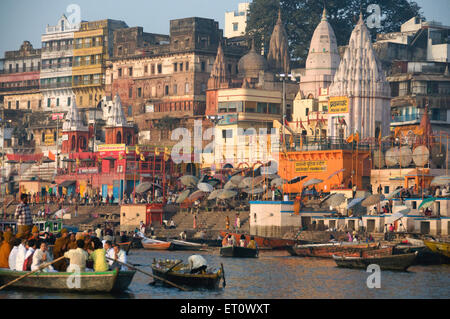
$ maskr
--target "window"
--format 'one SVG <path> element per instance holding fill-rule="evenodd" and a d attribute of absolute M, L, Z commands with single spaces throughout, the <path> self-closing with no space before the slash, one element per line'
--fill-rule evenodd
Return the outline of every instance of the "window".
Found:
<path fill-rule="evenodd" d="M 177 63 L 173 63 L 173 66 L 174 72 L 177 72 L 177 68 L 178 64 Z"/>
<path fill-rule="evenodd" d="M 201 83 L 201 91 L 203 94 L 206 90 L 206 84 L 205 83 Z"/>
<path fill-rule="evenodd" d="M 389 193 L 389 186 L 385 186 L 384 189 L 384 193 L 387 194 Z"/>
<path fill-rule="evenodd" d="M 141 97 L 142 93 L 142 88 L 138 88 L 138 97 Z"/>
<path fill-rule="evenodd" d="M 132 87 L 130 87 L 129 90 L 129 98 L 132 98 Z"/>
<path fill-rule="evenodd" d="M 16 101 L 16 109 L 19 109 L 19 101 Z"/>
<path fill-rule="evenodd" d="M 11 109 L 11 101 L 8 101 L 8 109 Z"/>
<path fill-rule="evenodd" d="M 144 68 L 144 72 L 145 74 L 148 73 L 148 65 L 145 65 Z"/>
<path fill-rule="evenodd" d="M 57 98 L 56 101 L 56 106 L 59 106 L 59 98 Z"/>
<path fill-rule="evenodd" d="M 67 100 L 67 106 L 70 106 L 71 104 L 71 97 L 68 97 Z"/>
<path fill-rule="evenodd" d="M 238 23 L 233 23 L 233 31 L 238 31 Z"/>
<path fill-rule="evenodd" d="M 152 75 L 155 74 L 155 66 L 153 63 L 151 66 L 151 73 Z"/>
<path fill-rule="evenodd" d="M 233 132 L 230 128 L 229 130 L 222 130 L 222 137 L 223 139 L 232 138 L 233 136 Z"/>
<path fill-rule="evenodd" d="M 131 76 L 133 75 L 133 68 L 131 67 L 129 68 L 128 69 L 128 75 Z"/>
<path fill-rule="evenodd" d="M 189 62 L 186 62 L 186 66 L 185 70 L 188 71 L 189 71 Z"/>
<path fill-rule="evenodd" d="M 184 71 L 183 70 L 183 63 L 180 63 L 179 68 L 180 68 L 180 72 Z"/>
<path fill-rule="evenodd" d="M 158 67 L 158 74 L 161 74 L 162 72 L 162 64 L 158 64 L 157 69 Z"/>
<path fill-rule="evenodd" d="M 132 106 L 128 106 L 128 116 L 131 117 L 132 115 Z"/>
<path fill-rule="evenodd" d="M 173 89 L 173 94 L 176 95 L 177 93 L 177 84 L 174 84 Z"/>
<path fill-rule="evenodd" d="M 412 201 L 412 209 L 417 209 L 417 202 L 416 201 Z"/>
<path fill-rule="evenodd" d="M 118 70 L 118 77 L 122 77 L 122 70 L 120 67 Z"/>
<path fill-rule="evenodd" d="M 204 72 L 205 72 L 206 68 L 206 64 L 205 61 L 201 61 L 201 71 Z"/>
<path fill-rule="evenodd" d="M 47 98 L 47 107 L 50 107 L 51 105 L 51 99 L 49 98 Z"/>
<path fill-rule="evenodd" d="M 31 107 L 30 101 L 27 101 L 27 108 L 30 109 Z"/>
<path fill-rule="evenodd" d="M 42 106 L 42 100 L 39 100 L 38 103 L 38 107 L 41 108 Z"/>
<path fill-rule="evenodd" d="M 167 84 L 165 87 L 165 95 L 168 95 L 169 93 L 169 87 Z"/>
<path fill-rule="evenodd" d="M 305 111 L 305 116 L 308 116 L 309 112 L 309 108 L 306 108 Z"/>

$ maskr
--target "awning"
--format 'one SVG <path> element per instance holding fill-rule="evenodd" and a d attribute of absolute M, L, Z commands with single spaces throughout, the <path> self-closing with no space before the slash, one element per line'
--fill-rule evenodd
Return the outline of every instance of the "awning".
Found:
<path fill-rule="evenodd" d="M 71 180 L 67 180 L 59 184 L 60 187 L 68 187 L 76 183 L 76 181 Z"/>

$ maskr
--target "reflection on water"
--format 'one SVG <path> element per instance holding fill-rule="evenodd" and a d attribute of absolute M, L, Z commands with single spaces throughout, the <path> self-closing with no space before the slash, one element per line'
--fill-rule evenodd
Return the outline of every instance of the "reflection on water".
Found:
<path fill-rule="evenodd" d="M 99 294 L 95 295 L 39 292 L 0 291 L 0 299 L 35 298 L 47 299 L 60 298 L 85 298 L 89 299 L 102 298 L 126 298 L 146 299 L 150 298 L 193 299 L 208 298 L 213 299 L 256 298 L 283 299 L 304 298 L 450 298 L 450 265 L 432 266 L 415 266 L 410 268 L 408 272 L 400 272 L 382 271 L 381 276 L 381 289 L 369 289 L 366 285 L 367 278 L 370 274 L 362 270 L 344 269 L 337 268 L 333 260 L 323 259 L 290 257 L 284 252 L 261 252 L 258 259 L 221 258 L 216 249 L 203 252 L 194 252 L 204 255 L 210 268 L 220 268 L 220 262 L 224 264 L 227 287 L 216 291 L 198 290 L 185 292 L 177 289 L 156 285 L 148 285 L 153 280 L 144 274 L 137 272 L 127 292 L 119 295 Z M 153 259 L 181 259 L 185 261 L 193 252 L 164 252 L 140 250 L 132 250 L 128 258 L 129 262 L 142 265 L 140 268 L 151 273 L 150 265 Z"/>

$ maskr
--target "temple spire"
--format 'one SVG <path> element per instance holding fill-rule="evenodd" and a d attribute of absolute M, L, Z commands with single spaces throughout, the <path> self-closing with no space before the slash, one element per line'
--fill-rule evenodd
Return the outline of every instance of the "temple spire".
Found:
<path fill-rule="evenodd" d="M 209 89 L 213 89 L 221 87 L 222 85 L 223 84 L 228 82 L 228 74 L 225 62 L 225 58 L 224 53 L 221 42 L 219 42 L 219 44 L 216 57 L 208 82 L 208 87 Z"/>
<path fill-rule="evenodd" d="M 267 59 L 268 61 L 269 67 L 273 72 L 278 73 L 290 73 L 290 60 L 288 46 L 288 37 L 281 18 L 281 6 L 278 13 L 278 19 L 271 36 L 270 43 L 269 51 Z"/>
<path fill-rule="evenodd" d="M 327 21 L 327 11 L 325 5 L 324 7 L 321 21 Z"/>

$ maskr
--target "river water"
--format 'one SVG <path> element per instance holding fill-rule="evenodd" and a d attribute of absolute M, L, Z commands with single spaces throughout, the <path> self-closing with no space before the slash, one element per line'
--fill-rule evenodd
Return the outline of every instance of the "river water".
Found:
<path fill-rule="evenodd" d="M 334 299 L 349 298 L 380 298 L 384 299 L 401 298 L 450 298 L 450 265 L 418 266 L 409 267 L 408 272 L 381 271 L 381 288 L 369 289 L 366 284 L 369 274 L 363 270 L 337 268 L 333 260 L 323 259 L 291 257 L 284 251 L 261 252 L 259 259 L 224 258 L 219 256 L 219 249 L 209 249 L 208 251 L 196 252 L 204 256 L 210 268 L 220 268 L 220 263 L 224 263 L 226 282 L 226 288 L 215 291 L 199 290 L 185 292 L 178 289 L 156 285 L 148 285 L 153 280 L 144 274 L 137 272 L 127 292 L 119 295 L 99 294 L 95 295 L 62 293 L 32 292 L 0 291 L 0 299 L 15 298 L 62 299 L 81 298 L 94 299 L 98 298 L 143 299 L 237 299 L 241 298 L 262 299 L 330 298 Z M 142 265 L 141 269 L 151 273 L 150 265 L 153 259 L 181 259 L 185 261 L 195 252 L 171 251 L 150 251 L 139 249 L 130 251 L 128 258 L 129 262 Z"/>

